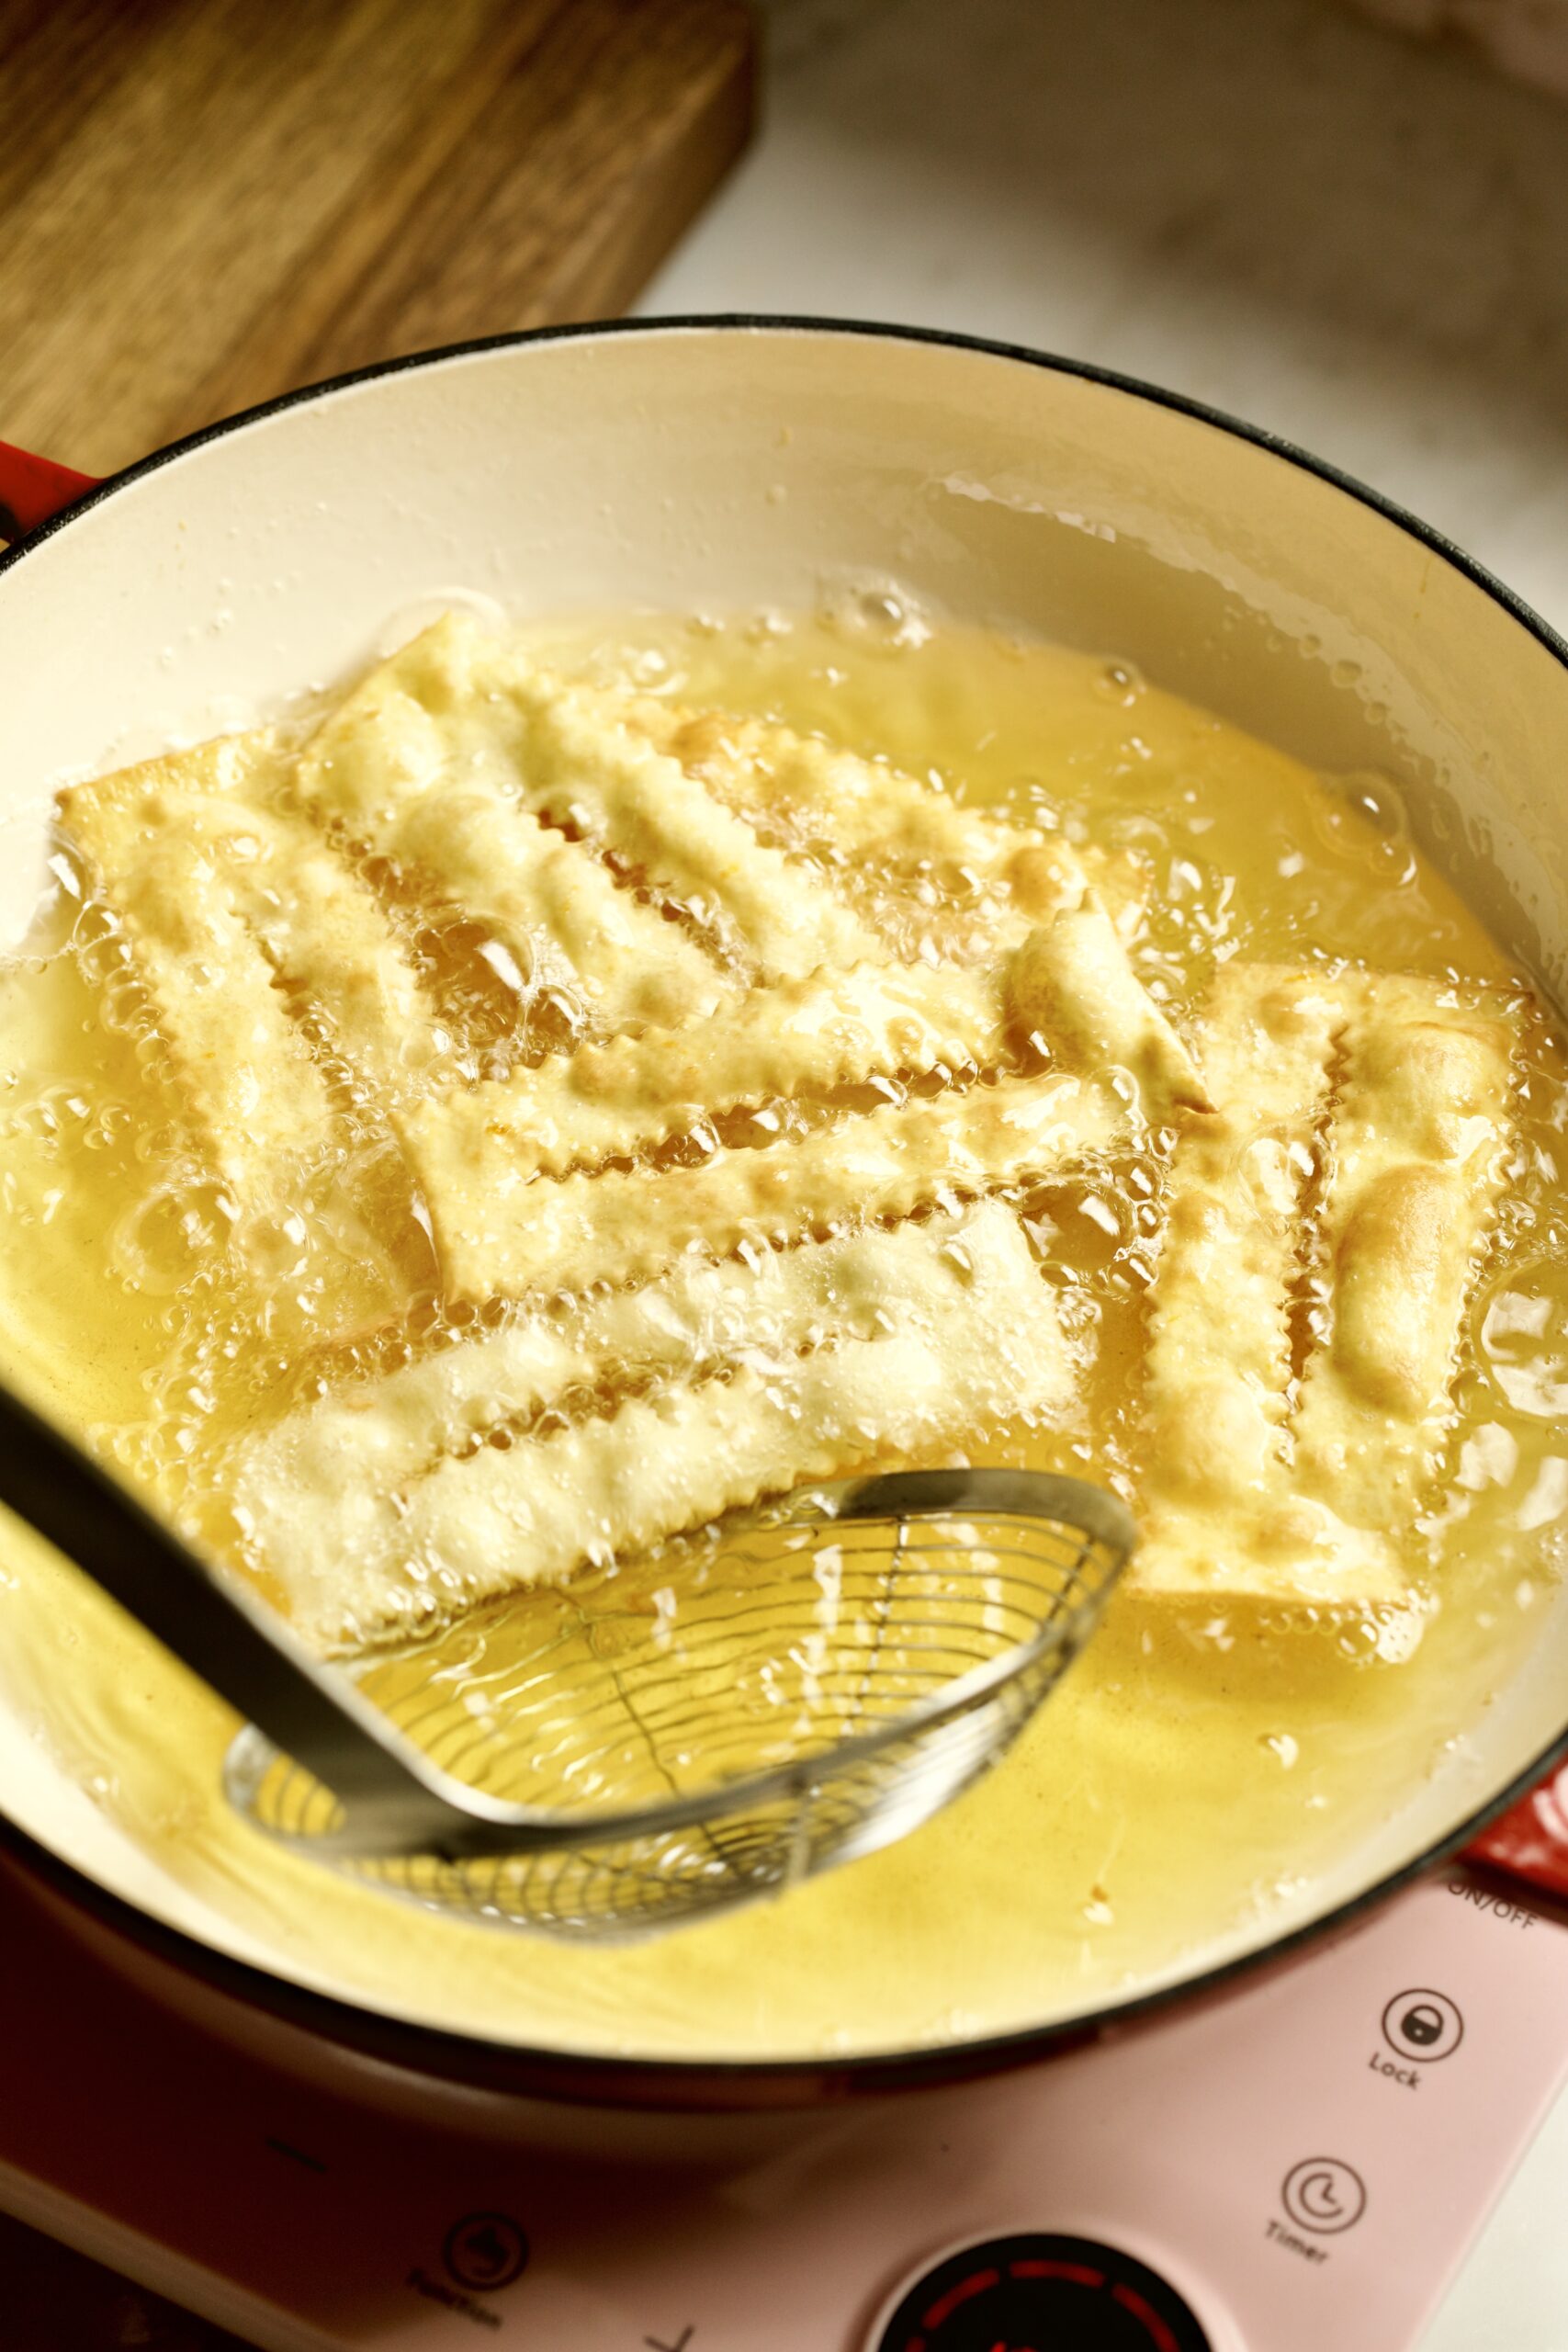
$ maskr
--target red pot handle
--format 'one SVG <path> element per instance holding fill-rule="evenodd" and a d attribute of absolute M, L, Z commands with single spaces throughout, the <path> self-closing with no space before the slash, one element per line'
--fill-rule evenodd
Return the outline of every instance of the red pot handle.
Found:
<path fill-rule="evenodd" d="M 1568 1767 L 1566 1763 L 1498 1819 L 1467 1850 L 1467 1859 L 1524 1879 L 1560 1896 L 1568 1897 Z M 75 503 L 98 480 L 0 442 L 0 540 L 17 541 L 55 514 Z"/>
<path fill-rule="evenodd" d="M 76 503 L 99 480 L 0 442 L 0 542 L 17 542 L 54 515 Z"/>
<path fill-rule="evenodd" d="M 1465 1859 L 1525 1881 L 1562 1899 L 1568 1899 L 1568 1763 L 1563 1763 L 1481 1834 L 1467 1849 Z"/>

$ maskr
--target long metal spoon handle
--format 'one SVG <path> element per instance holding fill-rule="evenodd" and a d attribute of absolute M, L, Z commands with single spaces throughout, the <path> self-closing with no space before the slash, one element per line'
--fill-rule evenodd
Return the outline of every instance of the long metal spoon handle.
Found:
<path fill-rule="evenodd" d="M 706 1820 L 716 1806 L 713 1790 L 674 1798 L 651 1814 L 644 1804 L 570 1818 L 496 1798 L 452 1779 L 357 1690 L 351 1679 L 316 1662 L 287 1628 L 213 1571 L 164 1523 L 51 1423 L 0 1386 L 0 1502 L 31 1524 L 208 1685 L 341 1801 L 346 1818 L 336 1837 L 357 1855 L 428 1853 L 449 1859 L 558 1849 L 676 1829 Z M 1131 1543 L 1132 1524 L 1115 1498 L 1055 1477 L 985 1470 L 888 1475 L 798 1491 L 790 1501 L 815 1500 L 829 1516 L 914 1519 L 998 1510 L 1075 1523 L 1111 1555 L 1094 1615 Z M 1056 1649 L 1066 1661 L 1088 1624 L 1043 1626 L 1024 1651 L 990 1659 L 904 1717 L 839 1743 L 832 1758 L 840 1769 L 984 1706 L 1031 1657 Z M 796 1795 L 822 1774 L 823 1758 L 816 1756 L 725 1785 L 724 1805 Z"/>
<path fill-rule="evenodd" d="M 359 1712 L 371 1713 L 348 1683 L 317 1664 L 296 1639 L 238 1590 L 228 1589 L 180 1539 L 54 1425 L 0 1385 L 0 1502 L 28 1522 L 127 1611 L 171 1653 L 278 1746 L 321 1776 L 346 1803 L 382 1798 L 391 1782 L 406 1787 L 405 1768 L 380 1744 L 373 1722 L 358 1723 Z"/>

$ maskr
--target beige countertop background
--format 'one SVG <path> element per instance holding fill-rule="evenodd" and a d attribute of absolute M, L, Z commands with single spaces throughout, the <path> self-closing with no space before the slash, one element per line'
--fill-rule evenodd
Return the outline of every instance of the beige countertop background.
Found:
<path fill-rule="evenodd" d="M 1283 434 L 1400 500 L 1468 548 L 1561 628 L 1568 628 L 1568 105 L 1486 71 L 1471 46 L 1402 39 L 1325 0 L 771 0 L 762 137 L 640 300 L 643 311 L 748 308 L 901 320 L 1031 344 L 1153 379 Z M 1438 0 L 1372 0 L 1432 13 Z M 1565 0 L 1528 0 L 1562 17 Z"/>

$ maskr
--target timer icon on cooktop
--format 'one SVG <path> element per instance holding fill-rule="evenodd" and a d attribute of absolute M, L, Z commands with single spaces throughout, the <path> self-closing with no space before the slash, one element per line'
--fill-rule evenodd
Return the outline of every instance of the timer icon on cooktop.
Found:
<path fill-rule="evenodd" d="M 1186 2301 L 1157 2274 L 1122 2251 L 1099 2242 L 1053 2233 L 1028 2233 L 972 2244 L 933 2265 L 907 2290 L 874 2337 L 870 2352 L 1009 2352 L 1049 2345 L 1052 2352 L 1213 2352 L 1208 2339 Z"/>
<path fill-rule="evenodd" d="M 1281 2199 L 1288 2215 L 1301 2226 L 1319 2235 L 1337 2234 L 1356 2225 L 1367 2205 L 1367 2188 L 1357 2171 L 1340 2159 L 1320 2156 L 1302 2161 L 1292 2169 L 1282 2186 Z"/>

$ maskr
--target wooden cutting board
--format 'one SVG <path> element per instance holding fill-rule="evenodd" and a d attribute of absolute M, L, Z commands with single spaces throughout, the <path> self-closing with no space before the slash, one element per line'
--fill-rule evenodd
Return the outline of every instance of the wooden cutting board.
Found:
<path fill-rule="evenodd" d="M 742 0 L 0 0 L 0 437 L 93 473 L 109 470 L 184 433 L 282 390 L 393 355 L 510 329 L 615 314 L 629 304 L 744 145 L 752 117 L 753 28 Z"/>

